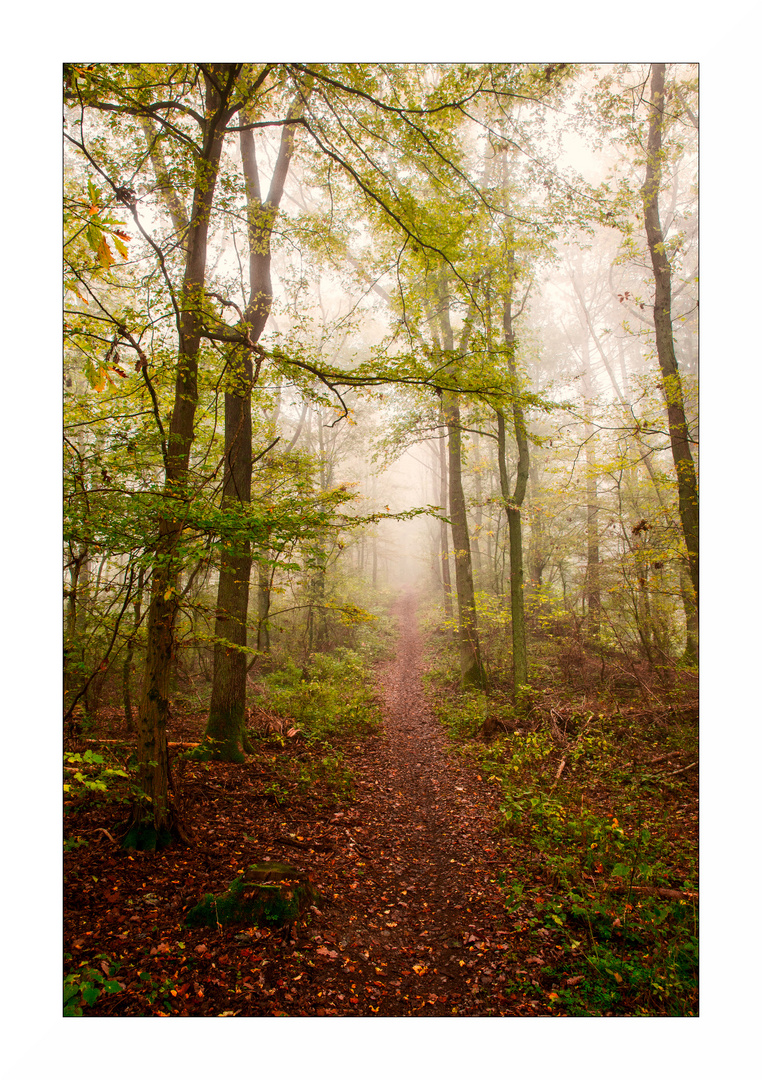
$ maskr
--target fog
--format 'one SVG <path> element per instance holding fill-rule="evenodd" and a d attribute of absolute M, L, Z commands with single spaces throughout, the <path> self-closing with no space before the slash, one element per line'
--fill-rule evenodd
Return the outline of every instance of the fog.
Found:
<path fill-rule="evenodd" d="M 329 504 L 334 516 L 282 540 L 304 572 L 274 570 L 272 587 L 292 590 L 295 609 L 315 563 L 330 557 L 325 582 L 342 602 L 364 604 L 369 589 L 416 588 L 442 598 L 446 567 L 456 574 L 448 476 L 453 460 L 461 465 L 464 544 L 480 603 L 506 604 L 510 574 L 507 510 L 520 511 L 527 601 L 583 615 L 605 595 L 616 598 L 615 631 L 634 633 L 646 604 L 663 637 L 681 638 L 686 560 L 654 315 L 654 272 L 645 223 L 646 142 L 653 130 L 650 65 L 524 65 L 464 71 L 474 99 L 440 124 L 437 112 L 394 113 L 396 94 L 455 94 L 457 72 L 448 65 L 404 65 L 405 90 L 386 72 L 368 97 L 351 84 L 364 65 L 337 69 L 314 94 L 287 65 L 251 135 L 258 179 L 243 181 L 243 140 L 234 124 L 222 144 L 217 201 L 210 221 L 205 286 L 209 309 L 190 462 L 204 499 L 217 500 L 226 459 L 223 399 L 229 374 L 221 342 L 232 341 L 251 297 L 252 253 L 260 243 L 273 293 L 259 338 L 251 394 L 254 503 L 283 498 L 284 515 L 302 504 L 305 522 Z M 139 134 L 67 105 L 66 169 L 74 206 L 89 206 L 88 241 L 108 282 L 90 288 L 115 328 L 105 332 L 82 288 L 83 272 L 75 265 L 71 279 L 73 342 L 66 359 L 78 453 L 92 446 L 95 472 L 104 470 L 98 438 L 115 456 L 119 429 L 144 438 L 142 472 L 124 482 L 133 492 L 161 473 L 160 438 L 171 414 L 173 325 L 184 274 L 176 203 L 190 200 L 186 144 L 167 127 L 145 157 Z M 697 78 L 694 66 L 666 65 L 668 89 L 658 180 L 661 244 L 669 259 L 672 337 L 691 453 L 697 457 Z M 114 159 L 133 169 L 131 194 L 114 204 L 104 181 Z M 265 243 L 249 234 L 282 179 Z M 132 390 L 119 349 L 151 377 Z M 289 136 L 284 116 L 297 100 L 306 120 Z M 505 427 L 503 461 L 498 456 L 499 416 Z M 142 395 L 141 413 L 119 391 Z M 647 541 L 632 529 L 641 519 L 649 524 Z M 176 182 L 175 205 L 165 192 Z"/>

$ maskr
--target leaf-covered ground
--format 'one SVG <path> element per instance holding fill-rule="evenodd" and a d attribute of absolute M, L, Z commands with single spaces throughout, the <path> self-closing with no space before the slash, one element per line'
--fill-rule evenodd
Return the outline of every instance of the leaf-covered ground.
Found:
<path fill-rule="evenodd" d="M 175 768 L 177 796 L 192 843 L 157 855 L 121 852 L 116 842 L 126 806 L 89 797 L 69 805 L 65 829 L 70 849 L 65 856 L 65 970 L 79 990 L 75 998 L 89 1015 L 270 1016 L 535 1016 L 566 1012 L 562 990 L 583 982 L 570 936 L 554 936 L 561 910 L 546 902 L 545 921 L 527 917 L 526 906 L 533 885 L 552 901 L 552 876 L 518 833 L 506 830 L 499 786 L 478 757 L 457 754 L 424 694 L 422 645 L 413 594 L 398 598 L 393 612 L 400 625 L 395 657 L 379 667 L 377 693 L 383 723 L 372 733 L 345 738 L 341 758 L 323 757 L 319 762 L 298 737 L 261 740 L 261 749 L 243 765 L 187 762 Z M 184 915 L 205 892 L 219 893 L 248 863 L 283 860 L 308 873 L 321 898 L 296 930 L 186 928 Z M 170 739 L 177 743 L 196 741 L 203 730 L 204 715 L 186 715 L 174 719 Z"/>

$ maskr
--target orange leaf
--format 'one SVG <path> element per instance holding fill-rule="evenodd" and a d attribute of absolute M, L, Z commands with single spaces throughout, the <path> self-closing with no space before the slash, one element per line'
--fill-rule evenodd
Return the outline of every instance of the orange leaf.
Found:
<path fill-rule="evenodd" d="M 107 242 L 105 236 L 101 235 L 97 250 L 98 259 L 104 268 L 108 268 L 115 263 L 115 259 Z"/>

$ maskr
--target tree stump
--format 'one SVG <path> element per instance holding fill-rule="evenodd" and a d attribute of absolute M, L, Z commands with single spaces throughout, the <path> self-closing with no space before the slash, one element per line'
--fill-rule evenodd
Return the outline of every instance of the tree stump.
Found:
<path fill-rule="evenodd" d="M 221 895 L 206 894 L 200 902 L 187 913 L 185 922 L 188 927 L 241 925 L 264 927 L 280 927 L 292 925 L 316 902 L 318 895 L 306 874 L 285 863 L 266 862 L 250 865 L 244 874 L 234 879 Z"/>

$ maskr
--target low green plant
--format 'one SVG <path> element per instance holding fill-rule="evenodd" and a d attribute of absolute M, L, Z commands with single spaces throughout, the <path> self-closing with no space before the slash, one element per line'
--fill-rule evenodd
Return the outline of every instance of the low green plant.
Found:
<path fill-rule="evenodd" d="M 69 838 L 64 840 L 64 852 L 75 850 L 81 847 L 88 846 L 89 842 L 85 839 L 80 837 Z"/>
<path fill-rule="evenodd" d="M 117 993 L 123 989 L 120 983 L 112 977 L 116 972 L 118 966 L 105 955 L 95 957 L 96 961 L 100 960 L 102 965 L 101 971 L 85 962 L 79 965 L 78 969 L 65 975 L 63 986 L 63 1016 L 83 1016 L 85 1009 L 94 1005 L 102 994 Z M 71 961 L 71 956 L 67 954 L 66 959 Z M 108 975 L 104 974 L 104 969 L 108 971 Z"/>
<path fill-rule="evenodd" d="M 143 984 L 145 1000 L 150 1005 L 154 1006 L 158 1003 L 166 1014 L 170 1014 L 174 1006 L 174 994 L 176 990 L 176 981 L 168 975 L 156 982 L 150 973 L 143 971 L 138 976 L 139 982 Z"/>
<path fill-rule="evenodd" d="M 686 727 L 669 731 L 646 727 L 622 714 L 566 710 L 561 728 L 544 723 L 533 693 L 524 704 L 524 712 L 493 693 L 479 701 L 458 689 L 442 666 L 429 679 L 437 688 L 435 707 L 457 749 L 500 791 L 498 828 L 511 846 L 511 866 L 499 875 L 507 917 L 518 935 L 531 934 L 547 962 L 524 973 L 508 966 L 504 978 L 516 993 L 536 996 L 544 991 L 549 1009 L 568 1015 L 695 1015 L 698 1007 L 698 948 L 696 910 L 691 897 L 696 888 L 696 862 L 691 843 L 676 838 L 673 801 L 681 790 L 676 780 L 674 792 L 659 771 L 638 772 L 637 759 L 659 758 L 669 747 L 695 753 L 695 737 Z M 480 709 L 502 722 L 489 744 L 480 737 Z M 664 895 L 665 888 L 685 893 L 685 900 Z"/>
<path fill-rule="evenodd" d="M 293 720 L 309 743 L 330 745 L 338 738 L 371 732 L 378 727 L 378 708 L 372 691 L 373 681 L 369 674 L 364 656 L 359 651 L 341 647 L 330 654 L 314 654 L 303 671 L 290 660 L 283 667 L 264 678 L 267 704 L 275 713 Z"/>
<path fill-rule="evenodd" d="M 129 780 L 129 773 L 120 767 L 116 768 L 109 764 L 102 754 L 88 750 L 83 753 L 64 752 L 64 766 L 67 776 L 63 786 L 64 793 L 72 795 L 89 792 L 114 796 L 118 781 Z"/>
<path fill-rule="evenodd" d="M 476 687 L 469 687 L 455 697 L 440 704 L 437 711 L 451 736 L 459 741 L 472 739 L 476 738 L 486 718 L 487 712 L 487 698 L 485 693 Z"/>

